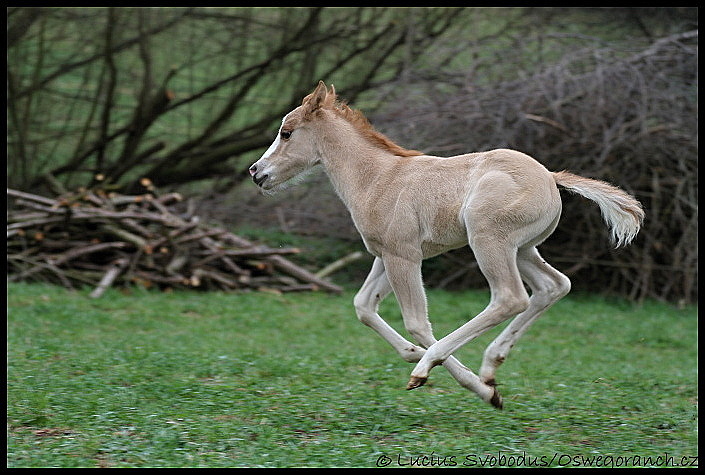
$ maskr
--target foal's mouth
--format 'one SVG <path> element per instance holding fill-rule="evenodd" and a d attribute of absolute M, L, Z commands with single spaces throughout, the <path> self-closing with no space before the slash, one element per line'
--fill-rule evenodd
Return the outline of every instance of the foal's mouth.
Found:
<path fill-rule="evenodd" d="M 259 174 L 259 177 L 258 174 L 258 170 L 256 164 L 254 164 L 249 168 L 249 172 L 254 183 L 260 187 L 262 187 L 262 184 L 269 178 L 269 174 L 263 173 L 265 174 Z"/>
<path fill-rule="evenodd" d="M 260 187 L 262 187 L 262 184 L 269 178 L 269 174 L 264 174 L 260 176 L 254 175 L 252 177 L 254 183 Z"/>

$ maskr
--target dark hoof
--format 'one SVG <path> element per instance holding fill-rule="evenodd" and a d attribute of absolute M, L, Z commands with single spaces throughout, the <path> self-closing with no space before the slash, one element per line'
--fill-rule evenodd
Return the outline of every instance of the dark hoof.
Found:
<path fill-rule="evenodd" d="M 489 402 L 496 408 L 501 410 L 502 408 L 503 410 L 503 401 L 502 397 L 499 393 L 495 388 L 492 396 Z"/>
<path fill-rule="evenodd" d="M 426 383 L 427 379 L 427 378 L 414 377 L 412 376 L 407 385 L 406 389 L 409 390 L 415 389 L 422 386 Z"/>

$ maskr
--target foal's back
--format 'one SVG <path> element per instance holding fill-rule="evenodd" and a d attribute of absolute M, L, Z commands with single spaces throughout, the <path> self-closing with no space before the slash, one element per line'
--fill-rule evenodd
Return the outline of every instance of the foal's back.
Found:
<path fill-rule="evenodd" d="M 364 216 L 357 216 L 356 223 L 369 245 L 377 241 L 402 243 L 420 248 L 424 259 L 447 250 L 467 245 L 469 234 L 492 230 L 502 237 L 514 234 L 526 224 L 539 222 L 537 226 L 530 226 L 528 234 L 542 232 L 560 212 L 560 197 L 551 173 L 537 161 L 525 154 L 511 150 L 499 149 L 444 158 L 426 155 L 411 157 L 397 157 L 384 174 L 367 190 Z M 521 244 L 535 237 L 522 234 L 514 239 Z"/>

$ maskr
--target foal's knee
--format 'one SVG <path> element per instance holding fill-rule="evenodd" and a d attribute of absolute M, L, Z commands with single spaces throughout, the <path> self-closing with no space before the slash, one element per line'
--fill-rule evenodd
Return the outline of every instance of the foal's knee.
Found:
<path fill-rule="evenodd" d="M 376 308 L 375 304 L 371 302 L 365 295 L 357 294 L 354 298 L 353 303 L 356 313 L 358 320 L 364 324 L 369 326 L 370 321 L 374 318 L 374 314 L 376 313 Z"/>

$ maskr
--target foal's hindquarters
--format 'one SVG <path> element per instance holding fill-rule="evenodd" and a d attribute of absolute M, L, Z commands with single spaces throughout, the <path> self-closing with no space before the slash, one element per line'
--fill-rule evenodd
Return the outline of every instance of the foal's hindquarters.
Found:
<path fill-rule="evenodd" d="M 412 389 L 424 384 L 432 367 L 447 360 L 452 353 L 473 339 L 502 322 L 516 315 L 515 319 L 486 349 L 480 372 L 480 380 L 486 385 L 495 386 L 495 372 L 506 357 L 509 350 L 539 315 L 569 291 L 570 285 L 568 278 L 547 264 L 538 253 L 536 246 L 549 236 L 557 225 L 561 211 L 561 201 L 558 189 L 551 173 L 530 157 L 514 151 L 497 150 L 482 155 L 475 163 L 469 177 L 468 191 L 461 207 L 461 219 L 466 231 L 468 241 L 481 271 L 488 281 L 491 293 L 490 302 L 484 310 L 465 324 L 429 347 L 412 372 L 407 388 Z M 532 290 L 529 298 L 522 281 Z M 500 397 L 495 391 L 494 398 Z"/>

